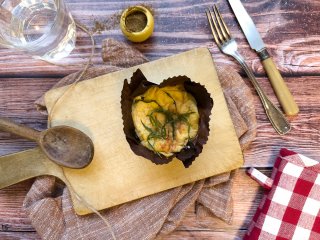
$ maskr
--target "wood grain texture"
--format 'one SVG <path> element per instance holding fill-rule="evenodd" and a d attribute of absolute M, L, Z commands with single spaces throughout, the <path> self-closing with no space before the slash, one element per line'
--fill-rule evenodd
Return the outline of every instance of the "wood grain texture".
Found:
<path fill-rule="evenodd" d="M 195 214 L 194 210 L 194 206 L 192 206 L 176 231 L 162 239 L 173 239 L 180 236 L 182 240 L 185 237 L 191 239 L 196 236 L 200 238 L 204 237 L 226 237 L 226 239 L 231 239 L 236 236 L 241 236 L 246 229 L 261 199 L 263 191 L 260 186 L 245 174 L 245 169 L 241 169 L 237 173 L 235 178 L 233 198 L 234 196 L 234 218 L 233 223 L 229 225 L 217 218 L 213 217 L 198 218 Z M 34 180 L 29 180 L 1 190 L 0 191 L 0 209 L 4 211 L 0 211 L 0 240 L 3 233 L 10 235 L 10 232 L 16 232 L 11 236 L 20 236 L 23 240 L 23 235 L 17 235 L 17 232 L 27 233 L 34 231 L 34 230 L 22 209 L 22 205 L 24 197 Z M 266 175 L 270 175 L 270 170 L 261 169 Z"/>
<path fill-rule="evenodd" d="M 95 149 L 94 157 L 90 165 L 86 168 L 77 170 L 65 168 L 64 173 L 75 191 L 89 204 L 98 210 L 107 208 L 192 182 L 236 169 L 243 165 L 243 158 L 241 150 L 217 74 L 216 70 L 213 66 L 211 55 L 206 48 L 198 48 L 193 50 L 167 58 L 162 59 L 108 74 L 86 81 L 78 83 L 64 100 L 64 104 L 56 105 L 54 113 L 51 117 L 51 124 L 54 126 L 62 124 L 80 129 L 92 139 Z M 157 165 L 145 159 L 131 150 L 123 130 L 123 117 L 120 109 L 127 111 L 123 104 L 119 106 L 122 99 L 121 93 L 123 86 L 123 79 L 130 79 L 137 70 L 139 68 L 148 81 L 159 84 L 165 79 L 175 76 L 188 76 L 192 81 L 197 82 L 204 86 L 212 98 L 214 103 L 208 124 L 211 133 L 208 137 L 201 153 L 187 170 L 177 158 L 168 164 Z M 66 91 L 67 87 L 50 90 L 45 96 L 45 103 L 50 113 L 58 98 Z M 75 212 L 81 215 L 88 214 L 92 211 L 79 202 L 75 195 L 71 194 Z M 216 157 L 212 161 L 212 156 Z"/>
<path fill-rule="evenodd" d="M 0 116 L 9 118 L 19 123 L 35 128 L 35 129 L 42 130 L 46 128 L 47 117 L 42 115 L 35 110 L 34 101 L 53 86 L 59 79 L 57 78 L 16 78 L 0 78 Z M 12 134 L 4 132 L 0 132 L 0 155 L 5 155 L 34 147 L 36 144 L 30 141 L 21 138 Z"/>
<path fill-rule="evenodd" d="M 301 112 L 296 118 L 292 119 L 293 129 L 291 133 L 284 136 L 280 136 L 275 133 L 266 118 L 260 104 L 258 97 L 256 95 L 257 114 L 259 127 L 256 139 L 245 153 L 245 166 L 255 166 L 268 167 L 272 166 L 276 155 L 281 147 L 287 147 L 305 154 L 319 160 L 319 146 L 320 108 L 318 104 L 319 98 L 317 87 L 320 77 L 307 76 L 290 78 L 289 85 L 293 90 L 293 94 L 297 96 L 296 100 L 301 108 Z M 233 226 L 230 231 L 230 226 L 221 221 L 210 218 L 201 220 L 197 219 L 191 209 L 183 221 L 178 231 L 173 233 L 172 238 L 205 238 L 209 236 L 223 236 L 227 239 L 231 239 L 235 236 L 240 236 L 236 229 L 246 229 L 249 221 L 261 197 L 261 192 L 256 193 L 258 186 L 246 176 L 242 173 L 241 184 L 236 183 L 240 193 L 245 189 L 247 192 L 235 199 L 235 217 Z M 26 123 L 39 129 L 45 128 L 45 117 L 36 112 L 32 106 L 32 102 L 55 83 L 57 79 L 46 79 L 42 81 L 30 78 L 22 81 L 16 81 L 16 79 L 5 79 L 0 82 L 1 93 L 0 98 L 1 113 L 18 120 L 22 123 Z M 13 239 L 26 239 L 25 232 L 33 231 L 33 229 L 23 213 L 21 209 L 23 199 L 32 182 L 27 183 L 19 184 L 0 191 L 0 223 L 6 232 L 6 236 L 13 237 Z M 33 147 L 32 143 L 9 135 L 5 133 L 0 133 L 0 154 L 2 155 Z M 258 80 L 267 91 L 268 94 L 272 96 L 272 90 L 265 78 L 259 78 Z M 31 235 L 27 235 L 32 239 L 36 239 Z M 271 100 L 275 101 L 274 95 Z M 21 236 L 17 233 L 21 232 Z M 218 230 L 214 227 L 217 226 Z"/>
<path fill-rule="evenodd" d="M 31 232 L 0 232 L 0 239 L 3 240 L 34 240 L 38 240 L 42 239 L 37 235 L 37 233 L 33 231 Z"/>
<path fill-rule="evenodd" d="M 178 230 L 173 233 L 169 234 L 169 235 L 162 238 L 157 238 L 160 240 L 175 240 L 179 239 L 184 240 L 193 240 L 197 239 L 197 240 L 201 239 L 205 240 L 206 239 L 213 239 L 234 240 L 241 240 L 244 235 L 246 231 L 242 230 L 236 231 L 233 230 L 221 232 L 217 231 L 216 232 L 210 231 L 196 231 L 182 230 Z"/>
<path fill-rule="evenodd" d="M 289 87 L 295 90 L 293 92 L 297 97 L 297 101 L 301 109 L 301 113 L 296 118 L 292 119 L 293 127 L 293 131 L 288 135 L 284 136 L 280 136 L 275 133 L 266 118 L 262 109 L 258 98 L 256 96 L 257 113 L 259 126 L 257 138 L 245 153 L 246 166 L 272 166 L 276 155 L 281 147 L 286 147 L 306 154 L 319 160 L 319 130 L 320 118 L 318 102 L 319 97 L 317 89 L 317 82 L 319 82 L 319 77 L 304 77 L 290 78 L 290 82 Z M 168 239 L 180 238 L 202 238 L 223 236 L 227 239 L 231 239 L 235 236 L 241 236 L 236 229 L 246 229 L 249 221 L 261 197 L 261 192 L 256 193 L 258 186 L 243 173 L 241 178 L 236 181 L 236 186 L 239 186 L 235 193 L 235 217 L 232 227 L 219 220 L 210 218 L 199 220 L 195 216 L 191 209 L 188 214 L 184 219 L 178 231 L 168 236 Z M 1 114 L 7 113 L 10 117 L 19 119 L 19 121 L 40 128 L 45 128 L 45 117 L 33 110 L 32 102 L 52 85 L 57 79 L 46 79 L 39 84 L 36 79 L 26 79 L 23 81 L 16 81 L 16 79 L 6 79 L 0 82 L 1 98 L 0 106 L 5 106 L 1 108 Z M 8 238 L 13 237 L 13 239 L 26 239 L 24 232 L 33 231 L 33 229 L 23 213 L 21 207 L 23 199 L 32 182 L 24 183 L 0 191 L 0 205 L 1 213 L 0 223 L 5 231 Z M 5 134 L 0 134 L 0 151 L 2 155 L 31 147 L 33 145 L 26 141 L 15 138 L 11 140 L 12 136 Z M 265 78 L 259 78 L 258 80 L 267 91 L 270 96 L 273 92 Z M 25 91 L 22 95 L 20 88 L 14 87 L 18 84 Z M 246 190 L 246 194 L 241 195 L 243 190 Z M 1 104 L 5 102 L 12 102 L 10 104 Z M 27 235 L 32 239 L 36 239 L 31 235 Z M 24 233 L 20 236 L 17 232 Z M 275 101 L 275 96 L 271 98 Z M 37 83 L 34 87 L 33 83 Z"/>
<path fill-rule="evenodd" d="M 258 124 L 258 132 L 255 140 L 245 152 L 245 166 L 250 166 L 269 167 L 273 166 L 274 158 L 282 146 L 283 147 L 298 151 L 312 158 L 319 159 L 320 153 L 320 106 L 319 104 L 320 94 L 318 90 L 320 81 L 320 77 L 315 76 L 288 77 L 288 87 L 290 88 L 300 108 L 300 112 L 298 116 L 290 119 L 292 126 L 291 132 L 287 135 L 281 136 L 274 131 L 265 114 L 259 99 L 255 93 L 255 101 Z M 0 114 L 18 121 L 40 130 L 46 128 L 46 117 L 36 111 L 33 103 L 36 99 L 53 85 L 59 79 L 51 78 L 44 79 L 30 78 L 26 78 L 22 80 L 13 78 L 4 78 L 0 83 Z M 35 144 L 6 133 L 0 133 L 0 155 L 4 155 L 15 152 L 28 149 L 35 146 Z M 279 106 L 270 84 L 266 78 L 258 78 L 258 81 L 274 103 Z M 249 82 L 246 80 L 252 91 L 254 91 Z M 259 160 L 256 159 L 259 155 Z"/>
<path fill-rule="evenodd" d="M 320 160 L 320 98 L 318 90 L 320 86 L 320 42 L 319 38 L 320 2 L 311 0 L 292 0 L 288 1 L 276 0 L 241 0 L 252 17 L 270 52 L 300 108 L 300 113 L 297 117 L 290 119 L 293 127 L 291 134 L 283 136 L 277 135 L 269 124 L 257 96 L 255 102 L 257 107 L 258 131 L 256 139 L 245 153 L 245 166 L 271 167 L 280 148 L 285 147 L 298 151 L 310 157 Z M 47 90 L 62 77 L 81 68 L 90 54 L 90 39 L 85 33 L 78 31 L 76 50 L 62 63 L 74 65 L 66 67 L 55 66 L 5 48 L 0 47 L 0 114 L 41 130 L 46 127 L 46 117 L 39 114 L 33 106 L 33 101 Z M 142 1 L 153 9 L 155 18 L 155 30 L 152 38 L 141 44 L 131 44 L 152 60 L 171 55 L 198 47 L 208 47 L 218 65 L 230 65 L 244 75 L 244 73 L 232 59 L 220 53 L 213 41 L 203 10 L 214 3 L 210 0 L 189 1 L 169 0 Z M 235 203 L 235 222 L 230 226 L 217 219 L 197 219 L 191 209 L 177 230 L 164 239 L 241 239 L 248 225 L 250 219 L 261 198 L 261 189 L 243 173 L 242 169 L 236 178 Z M 96 43 L 93 61 L 96 65 L 101 63 L 101 43 L 104 38 L 111 37 L 128 43 L 122 35 L 118 26 L 112 18 L 117 18 L 124 8 L 141 2 L 134 1 L 98 0 L 91 1 L 75 0 L 66 0 L 76 20 L 90 29 L 94 29 L 95 21 L 108 22 L 106 29 L 93 35 Z M 33 181 L 28 181 L 0 190 L 0 239 L 39 239 L 21 208 L 24 197 Z M 238 43 L 240 52 L 244 55 L 249 65 L 259 77 L 258 80 L 272 100 L 279 106 L 262 66 L 256 55 L 249 47 L 226 1 L 218 0 L 219 7 L 233 35 Z M 34 143 L 0 132 L 0 156 L 33 147 Z"/>
<path fill-rule="evenodd" d="M 316 1 L 308 0 L 298 1 L 300 0 L 284 1 L 279 0 L 267 1 L 248 0 L 243 2 L 253 19 L 278 67 L 282 73 L 289 76 L 303 74 L 318 74 L 320 67 L 320 57 L 318 53 L 320 49 L 320 42 L 318 37 L 320 30 L 317 25 L 320 19 L 318 12 L 320 8 L 320 4 Z M 152 60 L 194 48 L 206 46 L 212 50 L 217 62 L 228 64 L 240 69 L 234 61 L 220 53 L 218 49 L 213 43 L 206 17 L 204 11 L 207 7 L 213 4 L 211 0 L 187 1 L 156 0 L 142 2 L 154 10 L 155 26 L 153 37 L 141 44 L 132 44 Z M 76 66 L 64 67 L 55 66 L 19 53 L 13 50 L 0 48 L 0 76 L 63 76 L 81 68 L 90 54 L 90 39 L 85 32 L 78 31 L 78 35 L 75 50 L 63 63 L 73 64 Z M 140 3 L 136 1 L 119 1 L 113 0 L 101 1 L 97 0 L 93 1 L 65 0 L 76 20 L 89 29 L 93 31 L 96 21 L 103 23 L 107 22 L 105 29 L 93 35 L 96 42 L 95 54 L 93 60 L 94 64 L 101 64 L 100 54 L 102 40 L 107 37 L 113 37 L 119 40 L 127 42 L 121 32 L 116 20 L 124 9 L 129 6 Z M 239 45 L 240 52 L 248 59 L 249 66 L 252 66 L 255 72 L 260 75 L 265 75 L 260 62 L 255 53 L 249 49 L 248 45 L 226 1 L 218 0 L 218 5 Z"/>

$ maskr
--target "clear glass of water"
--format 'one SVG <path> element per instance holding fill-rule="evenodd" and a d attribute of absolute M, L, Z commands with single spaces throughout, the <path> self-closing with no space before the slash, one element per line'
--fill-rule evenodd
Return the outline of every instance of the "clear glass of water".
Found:
<path fill-rule="evenodd" d="M 63 0 L 0 0 L 0 45 L 20 50 L 35 57 L 50 61 L 55 61 L 67 56 L 68 56 L 75 46 L 76 34 L 76 26 L 74 21 Z"/>

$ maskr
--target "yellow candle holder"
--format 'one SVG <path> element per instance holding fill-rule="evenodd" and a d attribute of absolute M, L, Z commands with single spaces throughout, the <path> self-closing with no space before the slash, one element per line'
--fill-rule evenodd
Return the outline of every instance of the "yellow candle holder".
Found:
<path fill-rule="evenodd" d="M 124 10 L 121 16 L 120 21 L 120 27 L 122 31 L 122 32 L 126 37 L 129 40 L 133 42 L 142 42 L 146 40 L 152 35 L 154 27 L 154 19 L 152 13 L 146 8 L 142 6 L 133 6 L 135 7 L 130 7 Z M 140 19 L 134 17 L 139 15 Z M 146 22 L 142 22 L 142 20 L 144 21 Z M 139 23 L 140 25 L 136 24 Z"/>

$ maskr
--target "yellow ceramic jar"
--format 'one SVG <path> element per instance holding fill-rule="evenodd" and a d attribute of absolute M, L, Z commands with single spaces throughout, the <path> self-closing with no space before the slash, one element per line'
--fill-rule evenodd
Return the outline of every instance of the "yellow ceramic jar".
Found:
<path fill-rule="evenodd" d="M 135 7 L 130 7 L 125 10 L 124 11 L 121 16 L 120 21 L 120 27 L 123 33 L 127 38 L 129 40 L 133 42 L 142 42 L 146 40 L 152 35 L 154 27 L 154 20 L 153 16 L 150 11 L 146 8 L 142 6 L 133 6 Z"/>

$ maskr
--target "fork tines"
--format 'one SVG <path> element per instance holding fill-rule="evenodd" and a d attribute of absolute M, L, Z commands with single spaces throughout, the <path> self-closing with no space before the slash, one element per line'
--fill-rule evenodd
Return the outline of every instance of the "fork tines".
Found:
<path fill-rule="evenodd" d="M 231 39 L 231 35 L 219 11 L 215 3 L 213 7 L 212 6 L 212 11 L 209 7 L 206 11 L 206 14 L 208 19 L 211 30 L 215 41 L 219 48 L 220 47 L 225 43 L 223 42 L 225 42 Z"/>

